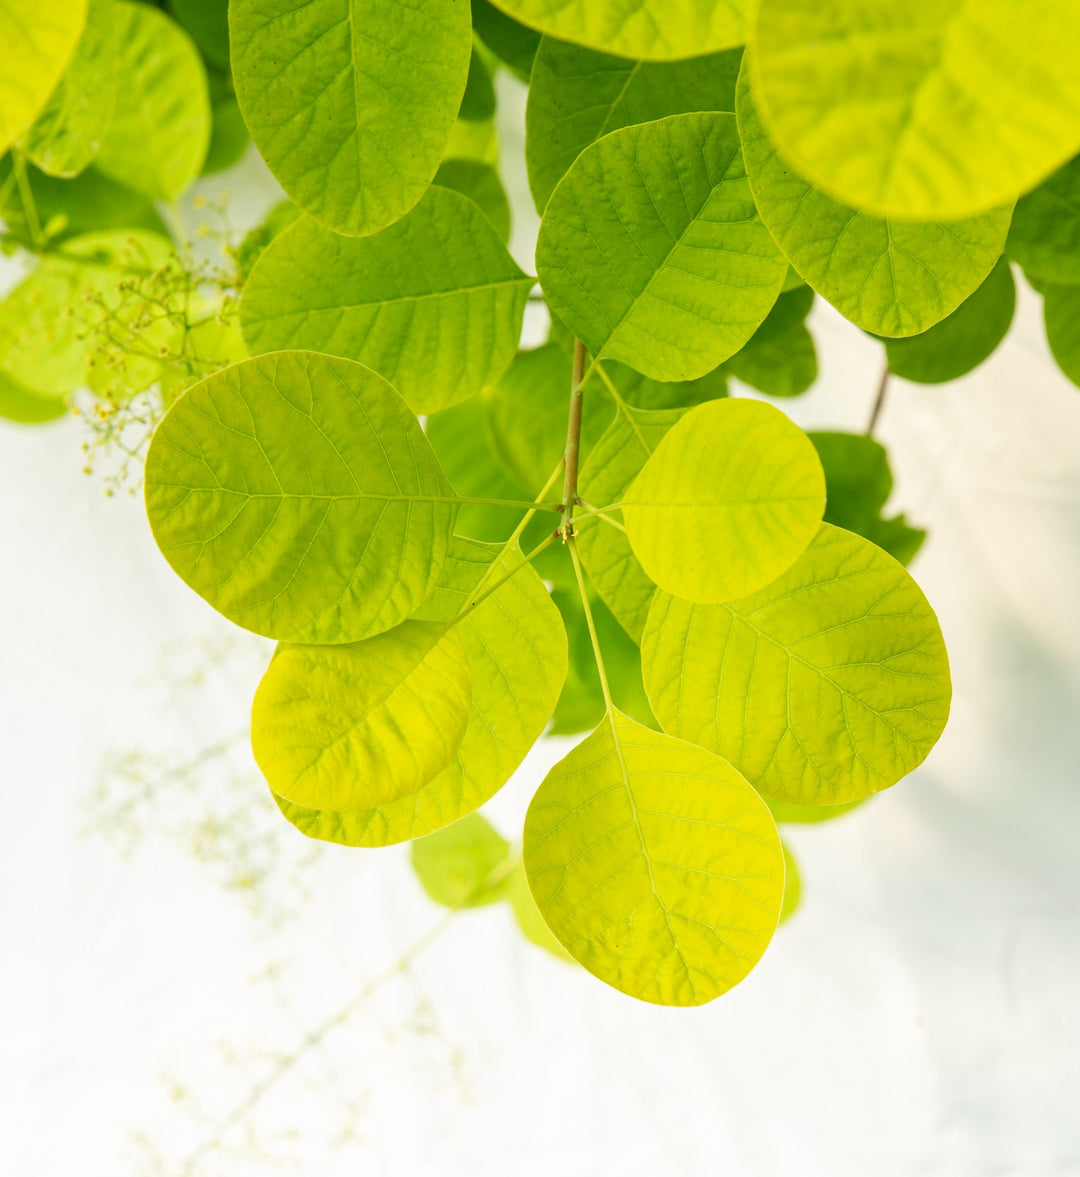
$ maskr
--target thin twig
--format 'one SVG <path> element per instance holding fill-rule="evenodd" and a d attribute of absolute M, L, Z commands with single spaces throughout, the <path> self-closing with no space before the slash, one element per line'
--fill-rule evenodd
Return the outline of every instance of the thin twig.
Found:
<path fill-rule="evenodd" d="M 866 437 L 872 437 L 884 406 L 891 373 L 887 362 L 882 373 L 869 420 L 865 432 Z"/>

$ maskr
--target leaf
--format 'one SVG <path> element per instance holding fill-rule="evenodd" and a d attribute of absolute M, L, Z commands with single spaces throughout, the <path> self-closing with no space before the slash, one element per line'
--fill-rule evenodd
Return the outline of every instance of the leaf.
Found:
<path fill-rule="evenodd" d="M 1009 227 L 1010 208 L 999 209 L 953 224 L 885 219 L 844 205 L 812 186 L 785 163 L 767 135 L 751 95 L 750 78 L 745 64 L 737 88 L 736 107 L 747 172 L 761 218 L 798 273 L 844 316 L 865 330 L 887 337 L 920 334 L 947 316 L 984 281 L 1001 254 Z"/>
<path fill-rule="evenodd" d="M 114 26 L 115 11 L 113 0 L 89 0 L 84 28 L 73 58 L 38 118 L 23 138 L 22 147 L 28 158 L 47 174 L 63 177 L 74 177 L 90 164 L 100 149 L 113 114 L 118 78 L 112 63 L 118 48 Z"/>
<path fill-rule="evenodd" d="M 1035 6 L 1002 0 L 944 4 L 927 0 L 761 0 L 752 36 L 756 95 L 771 135 L 789 162 L 810 181 L 843 202 L 879 215 L 929 219 L 960 219 L 1009 202 L 1035 185 L 1080 150 L 1080 32 L 1073 0 L 1048 0 Z"/>
<path fill-rule="evenodd" d="M 824 523 L 815 541 L 790 570 L 763 590 L 737 601 L 703 607 L 658 591 L 641 641 L 645 688 L 664 730 L 700 744 L 728 760 L 765 796 L 804 805 L 836 805 L 861 799 L 894 784 L 923 761 L 945 727 L 951 691 L 947 655 L 936 617 L 917 585 L 896 561 L 859 536 Z"/>
<path fill-rule="evenodd" d="M 782 841 L 782 848 L 785 867 L 785 886 L 783 902 L 778 923 L 783 924 L 800 906 L 802 889 L 801 876 L 797 863 L 787 844 Z"/>
<path fill-rule="evenodd" d="M 750 0 L 496 0 L 496 5 L 517 20 L 548 35 L 630 58 L 657 60 L 688 58 L 740 45 L 746 40 Z"/>
<path fill-rule="evenodd" d="M 175 22 L 161 12 L 130 0 L 115 0 L 115 43 L 119 48 L 111 66 L 119 80 L 113 117 L 95 163 L 99 170 L 152 200 L 175 201 L 199 174 L 210 143 L 211 115 L 205 70 L 195 46 Z"/>
<path fill-rule="evenodd" d="M 170 0 L 170 6 L 176 18 L 192 38 L 205 58 L 220 69 L 228 70 L 230 62 L 228 15 L 228 0 Z"/>
<path fill-rule="evenodd" d="M 412 842 L 410 852 L 412 866 L 425 891 L 434 902 L 454 910 L 491 904 L 507 896 L 508 876 L 491 881 L 493 874 L 506 864 L 509 857 L 509 845 L 481 814 L 473 813 L 434 833 Z"/>
<path fill-rule="evenodd" d="M 521 80 L 528 83 L 533 62 L 541 38 L 538 32 L 511 19 L 487 0 L 472 0 L 472 18 L 475 32 L 491 52 Z"/>
<path fill-rule="evenodd" d="M 551 932 L 544 921 L 530 892 L 523 864 L 519 859 L 518 866 L 511 875 L 508 884 L 509 897 L 514 917 L 519 929 L 527 940 L 563 961 L 573 963 L 573 959 Z"/>
<path fill-rule="evenodd" d="M 427 0 L 420 5 L 402 0 L 315 0 L 299 5 L 293 0 L 232 0 L 229 11 L 233 70 L 238 100 L 249 130 L 265 161 L 295 203 L 332 230 L 351 235 L 369 235 L 395 222 L 415 205 L 432 181 L 441 160 L 465 90 L 472 45 L 469 6 L 460 0 Z"/>
<path fill-rule="evenodd" d="M 69 408 L 64 398 L 44 394 L 27 388 L 0 370 L 0 419 L 26 424 L 44 423 L 64 416 Z"/>
<path fill-rule="evenodd" d="M 413 798 L 451 762 L 464 736 L 471 710 L 471 675 L 465 648 L 457 631 L 433 622 L 409 621 L 355 644 L 333 645 L 280 645 L 257 691 L 252 712 L 252 744 L 256 761 L 275 794 L 305 808 L 341 810 L 381 807 L 405 797 Z"/>
<path fill-rule="evenodd" d="M 531 890 L 546 923 L 571 955 L 601 980 L 634 997 L 664 1005 L 700 1005 L 740 982 L 763 954 L 777 923 L 783 892 L 784 862 L 775 825 L 764 802 L 731 766 L 702 749 L 647 729 L 615 711 L 548 774 L 531 802 L 525 821 L 524 860 Z"/>
<path fill-rule="evenodd" d="M 246 342 L 254 353 L 296 346 L 359 360 L 389 379 L 417 412 L 434 412 L 479 392 L 508 365 L 516 350 L 531 280 L 514 263 L 489 221 L 471 200 L 446 188 L 432 187 L 410 213 L 392 226 L 366 238 L 346 238 L 305 217 L 273 239 L 254 266 L 243 293 L 239 315 Z"/>
<path fill-rule="evenodd" d="M 922 334 L 902 339 L 885 341 L 889 368 L 896 375 L 911 381 L 934 384 L 955 380 L 976 368 L 993 353 L 1008 331 L 1015 309 L 1015 286 L 1008 262 L 1001 259 L 981 286 L 946 318 Z"/>
<path fill-rule="evenodd" d="M 602 367 L 628 405 L 634 409 L 650 411 L 691 407 L 709 400 L 727 396 L 727 382 L 723 368 L 719 367 L 702 377 L 692 381 L 663 382 L 650 379 L 631 368 L 613 361 L 606 361 Z M 594 371 L 583 387 L 585 395 L 591 404 L 598 394 L 607 395 L 598 371 Z"/>
<path fill-rule="evenodd" d="M 494 115 L 496 108 L 496 97 L 492 80 L 483 56 L 474 45 L 472 51 L 466 84 L 458 113 L 458 118 L 473 122 L 490 120 Z"/>
<path fill-rule="evenodd" d="M 1045 282 L 1060 284 L 1080 284 L 1080 157 L 1079 155 L 1016 203 L 1006 246 L 1008 256 L 1023 267 L 1026 273 Z"/>
<path fill-rule="evenodd" d="M 244 361 L 198 382 L 174 403 L 158 427 L 147 453 L 145 481 L 147 510 L 156 541 L 177 574 L 229 620 L 266 636 L 297 642 L 353 642 L 389 629 L 410 615 L 434 586 L 453 527 L 455 498 L 415 418 L 389 383 L 357 363 L 307 352 L 282 352 Z"/>
<path fill-rule="evenodd" d="M 228 80 L 223 75 L 213 74 L 208 77 L 212 119 L 211 139 L 201 170 L 203 175 L 209 175 L 228 169 L 240 161 L 250 141 L 237 101 Z"/>
<path fill-rule="evenodd" d="M 807 286 L 801 286 L 789 292 L 782 293 L 768 316 L 744 347 L 727 361 L 726 369 L 745 383 L 771 396 L 783 397 L 799 395 L 809 389 L 817 377 L 817 358 L 813 340 L 804 322 L 813 302 L 813 293 Z"/>
<path fill-rule="evenodd" d="M 526 116 L 526 159 L 530 187 L 538 211 L 542 211 L 557 183 L 587 146 L 610 131 L 680 113 L 707 111 L 734 111 L 734 87 L 742 51 L 737 49 L 676 62 L 632 61 L 545 36 L 540 45 L 530 83 Z"/>
<path fill-rule="evenodd" d="M 88 0 L 65 0 L 63 4 L 43 3 L 39 0 L 4 0 L 0 13 L 0 154 L 4 153 L 35 120 L 46 104 L 75 52 L 86 21 Z"/>
<path fill-rule="evenodd" d="M 775 820 L 779 823 L 792 824 L 818 824 L 824 821 L 830 821 L 865 804 L 865 799 L 841 805 L 827 806 L 818 805 L 804 806 L 768 798 L 767 802 Z"/>
<path fill-rule="evenodd" d="M 825 507 L 825 483 L 821 465 L 809 438 L 778 409 L 759 401 L 727 399 L 707 402 L 687 412 L 667 433 L 623 497 L 622 506 L 628 539 L 647 576 L 662 588 L 693 601 L 719 602 L 743 596 L 768 584 L 791 566 L 815 536 Z"/>
<path fill-rule="evenodd" d="M 245 286 L 255 263 L 269 244 L 282 232 L 303 215 L 290 201 L 286 200 L 273 206 L 265 217 L 262 223 L 247 232 L 236 252 L 236 260 L 239 277 Z"/>
<path fill-rule="evenodd" d="M 621 502 L 643 466 L 663 438 L 683 415 L 681 410 L 646 412 L 628 408 L 619 412 L 583 465 L 580 475 L 580 491 L 585 501 L 598 505 Z M 583 529 L 578 541 L 578 549 L 592 586 L 632 639 L 639 642 L 655 587 L 638 560 L 625 533 L 601 521 L 599 525 Z"/>
<path fill-rule="evenodd" d="M 468 725 L 453 761 L 437 777 L 417 793 L 376 809 L 343 811 L 305 809 L 275 798 L 286 817 L 308 836 L 353 846 L 379 846 L 415 838 L 447 825 L 482 805 L 510 778 L 549 720 L 567 670 L 566 638 L 559 616 L 535 570 L 525 566 L 474 608 L 456 627 L 466 652 L 472 685 L 472 702 Z M 454 536 L 441 579 L 442 592 L 425 603 L 444 623 L 475 595 L 498 550 Z M 492 575 L 501 574 L 521 557 L 515 551 L 494 566 Z"/>
<path fill-rule="evenodd" d="M 927 532 L 910 526 L 902 514 L 885 520 L 882 511 L 892 491 L 893 479 L 885 448 L 870 437 L 839 432 L 810 432 L 808 436 L 816 449 L 824 470 L 826 483 L 826 506 L 824 521 L 861 535 L 886 551 L 902 564 L 909 563 L 923 543 Z"/>
<path fill-rule="evenodd" d="M 685 114 L 615 131 L 586 148 L 551 195 L 542 218 L 536 256 L 538 273 L 548 302 L 572 333 L 584 341 L 595 360 L 614 359 L 662 382 L 700 378 L 737 351 L 761 324 L 779 294 L 788 267 L 757 214 L 745 177 L 733 115 Z"/>
<path fill-rule="evenodd" d="M 440 165 L 433 182 L 461 193 L 474 201 L 490 220 L 500 239 L 505 243 L 509 241 L 511 226 L 511 213 L 508 199 L 497 171 L 488 164 L 469 159 L 445 159 Z"/>
<path fill-rule="evenodd" d="M 1062 372 L 1075 384 L 1080 386 L 1080 286 L 1046 285 L 1043 289 L 1045 326 L 1050 349 Z"/>

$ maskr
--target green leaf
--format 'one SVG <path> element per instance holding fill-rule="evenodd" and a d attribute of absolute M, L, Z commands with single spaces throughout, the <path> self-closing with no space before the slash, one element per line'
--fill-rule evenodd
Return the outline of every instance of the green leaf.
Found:
<path fill-rule="evenodd" d="M 867 436 L 837 432 L 810 432 L 808 436 L 816 449 L 824 470 L 826 483 L 826 506 L 824 521 L 861 535 L 886 551 L 902 564 L 907 564 L 919 550 L 926 536 L 926 531 L 909 526 L 903 514 L 886 520 L 881 515 L 892 490 L 893 480 L 886 451 L 878 442 Z"/>
<path fill-rule="evenodd" d="M 734 88 L 741 58 L 741 49 L 675 62 L 632 61 L 547 37 L 541 43 L 531 77 L 526 114 L 526 159 L 530 186 L 537 209 L 542 212 L 557 183 L 587 146 L 612 130 L 676 114 L 705 111 L 734 111 Z"/>
<path fill-rule="evenodd" d="M 511 227 L 511 212 L 508 199 L 497 171 L 490 165 L 475 159 L 444 159 L 435 176 L 434 183 L 461 193 L 474 201 L 490 220 L 503 243 L 509 242 Z"/>
<path fill-rule="evenodd" d="M 87 17 L 87 0 L 67 0 L 63 3 L 44 3 L 39 0 L 5 0 L 0 9 L 0 154 L 4 153 L 35 120 L 45 106 L 77 48 Z"/>
<path fill-rule="evenodd" d="M 378 846 L 414 838 L 448 825 L 485 803 L 509 779 L 548 722 L 567 671 L 566 637 L 557 611 L 534 568 L 524 567 L 488 596 L 455 626 L 466 652 L 472 685 L 471 710 L 465 734 L 450 765 L 416 794 L 375 809 L 338 811 L 306 809 L 275 798 L 286 817 L 308 836 L 353 846 Z M 425 612 L 444 622 L 457 615 L 481 588 L 484 574 L 504 575 L 521 557 L 514 551 L 492 566 L 496 549 L 454 536 L 437 593 L 425 602 Z"/>
<path fill-rule="evenodd" d="M 791 291 L 781 294 L 768 316 L 744 347 L 727 361 L 726 369 L 745 383 L 769 395 L 779 397 L 795 396 L 807 391 L 816 379 L 818 370 L 814 341 L 804 323 L 813 303 L 813 291 L 803 285 Z"/>
<path fill-rule="evenodd" d="M 282 352 L 245 361 L 196 383 L 173 404 L 155 433 L 147 455 L 145 481 L 147 510 L 157 543 L 179 576 L 230 620 L 263 635 L 296 642 L 354 642 L 386 630 L 406 619 L 434 586 L 452 532 L 455 504 L 452 492 L 414 416 L 388 382 L 357 363 L 307 352 Z"/>
<path fill-rule="evenodd" d="M 1043 289 L 1045 326 L 1050 349 L 1062 372 L 1075 384 L 1080 386 L 1080 286 L 1046 285 Z"/>
<path fill-rule="evenodd" d="M 491 52 L 521 80 L 528 84 L 533 63 L 541 38 L 538 32 L 521 24 L 507 16 L 487 0 L 472 0 L 472 18 L 475 32 Z"/>
<path fill-rule="evenodd" d="M 230 86 L 221 75 L 213 74 L 209 76 L 212 114 L 212 126 L 210 143 L 202 167 L 202 175 L 214 174 L 234 166 L 243 156 L 250 139 L 237 102 Z"/>
<path fill-rule="evenodd" d="M 517 20 L 548 35 L 629 58 L 660 60 L 687 58 L 741 45 L 746 39 L 751 0 L 496 0 L 497 6 Z"/>
<path fill-rule="evenodd" d="M 416 411 L 425 413 L 449 406 L 478 392 L 508 365 L 516 351 L 531 280 L 516 266 L 488 219 L 471 200 L 446 188 L 433 186 L 411 212 L 387 229 L 366 238 L 343 237 L 310 218 L 301 219 L 274 239 L 255 264 L 244 290 L 239 314 L 245 339 L 254 353 L 296 346 L 357 359 L 389 379 Z"/>
<path fill-rule="evenodd" d="M 1010 209 L 998 209 L 968 220 L 946 224 L 886 219 L 843 205 L 811 185 L 785 164 L 767 135 L 752 98 L 745 64 L 737 88 L 736 106 L 747 171 L 761 217 L 785 254 L 802 277 L 847 318 L 869 332 L 885 336 L 905 336 L 923 332 L 947 316 L 984 281 L 1001 254 L 1009 227 Z"/>
<path fill-rule="evenodd" d="M 371 234 L 395 222 L 416 204 L 432 181 L 441 160 L 465 90 L 472 45 L 469 6 L 461 0 L 426 0 L 421 6 L 404 0 L 315 0 L 299 5 L 293 0 L 232 0 L 229 14 L 235 84 L 244 119 L 268 166 L 296 204 L 331 229 L 351 235 Z"/>
<path fill-rule="evenodd" d="M 1008 256 L 1022 266 L 1026 273 L 1046 282 L 1065 284 L 1080 284 L 1080 155 L 1063 167 L 1033 191 L 1022 197 L 1016 204 L 1006 246 Z"/>
<path fill-rule="evenodd" d="M 530 891 L 523 864 L 519 858 L 517 867 L 511 875 L 508 884 L 509 897 L 514 917 L 520 930 L 527 940 L 550 953 L 557 958 L 566 962 L 573 962 L 573 958 L 569 955 L 544 922 Z"/>
<path fill-rule="evenodd" d="M 981 286 L 945 319 L 920 335 L 885 342 L 889 368 L 896 375 L 911 381 L 923 383 L 941 383 L 957 379 L 974 369 L 991 355 L 1005 336 L 1012 321 L 1015 305 L 1015 286 L 1008 262 L 1002 258 Z"/>
<path fill-rule="evenodd" d="M 773 799 L 766 799 L 775 820 L 779 823 L 792 824 L 816 824 L 834 819 L 865 804 L 865 799 L 841 805 L 827 806 L 803 806 Z"/>
<path fill-rule="evenodd" d="M 663 382 L 650 379 L 631 368 L 613 361 L 603 363 L 603 368 L 625 402 L 634 409 L 653 411 L 678 408 L 686 408 L 728 395 L 726 376 L 722 366 L 701 377 L 692 381 Z M 606 389 L 598 371 L 594 371 L 584 385 L 584 394 L 590 404 L 598 395 L 607 396 Z"/>
<path fill-rule="evenodd" d="M 474 46 L 472 51 L 466 85 L 458 113 L 458 118 L 473 122 L 490 120 L 494 116 L 496 108 L 496 97 L 491 75 L 488 69 L 483 56 Z"/>
<path fill-rule="evenodd" d="M 170 7 L 175 17 L 190 35 L 206 60 L 221 69 L 228 70 L 230 62 L 228 15 L 228 0 L 170 0 Z"/>
<path fill-rule="evenodd" d="M 357 643 L 333 645 L 280 645 L 256 693 L 252 714 L 252 744 L 256 761 L 275 794 L 305 808 L 340 810 L 376 808 L 419 793 L 450 763 L 463 739 L 470 716 L 472 688 L 469 661 L 458 631 L 433 622 L 406 621 L 393 629 Z"/>
<path fill-rule="evenodd" d="M 615 711 L 547 775 L 530 804 L 525 823 L 524 860 L 531 890 L 546 923 L 574 958 L 597 977 L 631 996 L 664 1005 L 699 1005 L 716 997 L 742 980 L 764 952 L 776 926 L 783 897 L 783 857 L 775 825 L 763 800 L 732 767 L 704 750 L 642 727 Z"/>
<path fill-rule="evenodd" d="M 153 200 L 175 201 L 199 174 L 210 142 L 211 116 L 206 75 L 200 56 L 187 34 L 166 14 L 130 0 L 117 0 L 115 7 L 115 43 L 119 48 L 110 66 L 119 80 L 113 117 L 95 164 L 105 174 Z"/>
<path fill-rule="evenodd" d="M 236 259 L 239 277 L 245 285 L 256 262 L 271 241 L 303 215 L 292 202 L 285 200 L 272 207 L 261 224 L 248 231 L 237 250 Z"/>
<path fill-rule="evenodd" d="M 647 412 L 628 408 L 619 412 L 582 467 L 579 481 L 581 496 L 589 503 L 599 505 L 621 502 L 633 482 L 662 439 L 684 414 L 681 410 Z M 578 549 L 593 587 L 618 621 L 635 641 L 640 640 L 655 588 L 636 557 L 625 533 L 600 520 L 599 525 L 584 528 L 578 541 Z"/>
<path fill-rule="evenodd" d="M 68 406 L 64 398 L 44 394 L 27 388 L 0 370 L 0 419 L 26 424 L 44 423 L 62 417 L 67 412 Z"/>
<path fill-rule="evenodd" d="M 687 412 L 662 439 L 622 499 L 623 515 L 630 544 L 649 578 L 664 589 L 693 601 L 716 603 L 744 596 L 768 584 L 791 566 L 815 536 L 825 507 L 825 484 L 821 464 L 809 439 L 783 412 L 761 401 L 727 399 L 708 402 Z"/>
<path fill-rule="evenodd" d="M 1041 181 L 1080 149 L 1080 40 L 1074 0 L 1048 0 L 1035 6 L 1002 0 L 942 4 L 934 0 L 761 0 L 753 32 L 755 93 L 772 138 L 797 171 L 838 200 L 879 215 L 929 219 L 959 219 L 1008 203 Z"/>
<path fill-rule="evenodd" d="M 491 878 L 509 859 L 509 844 L 482 815 L 473 813 L 439 831 L 413 842 L 410 851 L 412 866 L 426 893 L 436 903 L 454 910 L 491 904 L 505 897 L 508 889 L 508 876 Z"/>
<path fill-rule="evenodd" d="M 727 114 L 684 114 L 612 132 L 585 149 L 556 188 L 546 206 L 537 247 L 537 267 L 548 303 L 572 333 L 584 341 L 595 359 L 616 359 L 655 379 L 665 381 L 701 378 L 740 348 L 764 320 L 780 292 L 788 267 L 756 212 L 743 169 L 734 117 Z"/>
<path fill-rule="evenodd" d="M 729 761 L 765 796 L 804 805 L 834 805 L 855 801 L 890 786 L 922 762 L 946 726 L 951 690 L 946 651 L 936 617 L 917 585 L 899 563 L 858 535 L 824 524 L 814 542 L 789 571 L 758 593 L 726 604 L 699 606 L 658 591 L 642 639 L 643 668 L 649 699 L 665 730 L 706 747 Z"/>
<path fill-rule="evenodd" d="M 783 901 L 779 921 L 782 925 L 800 906 L 802 889 L 801 875 L 796 861 L 787 844 L 782 842 L 782 846 L 785 869 L 785 887 Z"/>
<path fill-rule="evenodd" d="M 74 56 L 42 112 L 22 140 L 22 147 L 29 159 L 48 174 L 63 177 L 75 176 L 88 166 L 100 149 L 112 117 L 119 77 L 112 63 L 118 48 L 115 32 L 115 10 L 113 0 L 90 0 L 84 29 Z"/>

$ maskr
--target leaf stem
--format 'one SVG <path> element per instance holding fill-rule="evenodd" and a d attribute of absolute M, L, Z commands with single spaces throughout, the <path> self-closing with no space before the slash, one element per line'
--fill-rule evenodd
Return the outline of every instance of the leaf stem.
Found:
<path fill-rule="evenodd" d="M 891 373 L 888 363 L 886 363 L 882 372 L 869 420 L 864 435 L 872 438 L 885 402 Z"/>
<path fill-rule="evenodd" d="M 588 350 L 580 339 L 575 339 L 572 366 L 570 401 L 565 458 L 565 471 L 562 507 L 567 523 L 572 519 L 577 496 L 580 455 L 580 441 L 583 406 L 582 384 Z"/>
<path fill-rule="evenodd" d="M 25 159 L 21 151 L 12 151 L 12 166 L 18 188 L 24 216 L 34 249 L 39 252 L 43 250 L 44 240 L 36 206 L 27 176 Z"/>
<path fill-rule="evenodd" d="M 607 675 L 582 569 L 579 556 L 572 536 L 567 542 L 585 615 L 607 712 L 611 714 L 614 708 Z"/>
<path fill-rule="evenodd" d="M 493 584 L 488 587 L 479 595 L 472 599 L 468 603 L 454 619 L 448 628 L 455 626 L 463 620 L 482 603 L 511 579 L 524 567 L 529 564 L 561 536 L 561 530 L 556 529 L 535 547 Z M 480 581 L 482 587 L 486 580 L 486 574 L 484 580 Z"/>

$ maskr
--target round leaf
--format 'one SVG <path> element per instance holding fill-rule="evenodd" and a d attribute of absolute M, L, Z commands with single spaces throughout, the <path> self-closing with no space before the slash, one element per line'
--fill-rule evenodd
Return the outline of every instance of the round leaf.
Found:
<path fill-rule="evenodd" d="M 97 169 L 153 200 L 175 201 L 200 172 L 210 142 L 211 114 L 206 75 L 199 53 L 186 33 L 164 13 L 132 0 L 117 0 L 115 7 L 115 42 L 118 51 L 109 66 L 119 78 L 113 117 L 96 160 Z"/>
<path fill-rule="evenodd" d="M 432 181 L 445 150 L 464 93 L 472 47 L 469 5 L 461 0 L 425 0 L 423 5 L 399 0 L 232 0 L 229 13 L 233 70 L 238 99 L 252 137 L 274 175 L 297 204 L 334 231 L 363 236 L 388 226 L 413 207 Z"/>
<path fill-rule="evenodd" d="M 771 396 L 782 397 L 795 396 L 807 391 L 817 378 L 817 357 L 813 339 L 804 322 L 813 304 L 813 292 L 803 285 L 791 291 L 782 293 L 768 316 L 745 346 L 727 361 L 726 370 L 745 383 Z"/>
<path fill-rule="evenodd" d="M 1000 256 L 1008 233 L 1010 209 L 1000 209 L 957 223 L 911 222 L 883 218 L 847 207 L 810 185 L 784 163 L 766 133 L 751 96 L 748 71 L 744 66 L 738 85 L 736 105 L 746 167 L 760 215 L 798 273 L 846 317 L 867 331 L 884 336 L 904 336 L 923 332 L 948 315 L 983 282 Z"/>
<path fill-rule="evenodd" d="M 488 218 L 504 244 L 509 241 L 511 226 L 511 212 L 508 198 L 498 173 L 492 165 L 471 159 L 446 159 L 441 163 L 434 180 L 435 184 L 457 191 L 468 197 L 478 205 Z"/>
<path fill-rule="evenodd" d="M 536 571 L 524 566 L 456 625 L 467 656 L 472 684 L 471 710 L 465 734 L 450 765 L 415 794 L 376 808 L 349 810 L 308 809 L 275 798 L 286 817 L 304 833 L 312 837 L 352 846 L 382 846 L 430 833 L 477 809 L 505 784 L 548 723 L 567 672 L 567 641 L 559 615 Z M 443 622 L 454 619 L 475 595 L 485 574 L 505 575 L 507 560 L 520 561 L 520 553 L 512 553 L 492 569 L 491 560 L 499 549 L 454 537 L 437 592 L 424 603 L 425 614 Z"/>
<path fill-rule="evenodd" d="M 616 359 L 659 381 L 691 380 L 705 375 L 740 348 L 764 320 L 780 292 L 788 266 L 758 216 L 744 173 L 734 116 L 714 113 L 678 115 L 612 132 L 585 149 L 552 194 L 544 212 L 537 248 L 537 267 L 548 303 L 569 329 L 585 342 L 595 359 Z"/>
<path fill-rule="evenodd" d="M 1003 258 L 982 285 L 951 314 L 921 335 L 886 342 L 886 352 L 891 372 L 905 379 L 922 383 L 941 383 L 957 379 L 974 369 L 991 355 L 1005 336 L 1012 321 L 1015 305 L 1015 284 L 1008 264 Z"/>
<path fill-rule="evenodd" d="M 686 58 L 740 45 L 745 41 L 751 0 L 579 0 L 495 0 L 496 4 L 514 19 L 554 37 L 632 58 L 662 60 Z"/>
<path fill-rule="evenodd" d="M 704 111 L 734 111 L 734 89 L 742 50 L 733 50 L 677 62 L 632 61 L 547 37 L 542 40 L 531 76 L 526 114 L 526 159 L 530 186 L 537 209 L 542 211 L 554 188 L 585 147 L 610 131 L 674 114 Z"/>
<path fill-rule="evenodd" d="M 254 353 L 298 346 L 359 360 L 389 379 L 417 412 L 433 412 L 475 395 L 510 363 L 516 350 L 531 281 L 514 262 L 489 221 L 471 199 L 437 185 L 401 220 L 371 237 L 351 238 L 335 233 L 308 217 L 297 221 L 272 241 L 255 264 L 244 290 L 240 313 L 245 341 Z"/>
<path fill-rule="evenodd" d="M 64 398 L 41 393 L 26 387 L 0 370 L 0 418 L 25 424 L 34 424 L 46 422 L 64 416 L 68 408 L 67 402 Z"/>
<path fill-rule="evenodd" d="M 87 18 L 87 0 L 66 0 L 62 3 L 45 3 L 40 0 L 5 0 L 0 7 L 0 156 L 33 123 L 50 97 L 76 50 Z"/>
<path fill-rule="evenodd" d="M 1080 385 L 1080 286 L 1049 285 L 1043 288 L 1045 326 L 1050 349 L 1062 372 L 1075 384 Z"/>
<path fill-rule="evenodd" d="M 774 821 L 760 796 L 731 766 L 704 750 L 643 727 L 615 711 L 547 775 L 528 808 L 524 836 L 524 861 L 530 887 L 544 920 L 571 955 L 598 978 L 634 997 L 664 1005 L 701 1005 L 741 981 L 764 953 L 777 924 L 784 888 L 783 857 Z"/>
<path fill-rule="evenodd" d="M 508 891 L 509 874 L 492 885 L 491 878 L 506 863 L 509 856 L 509 843 L 479 814 L 473 813 L 431 835 L 412 842 L 410 857 L 413 869 L 429 897 L 438 904 L 453 909 L 488 905 L 505 897 Z"/>
<path fill-rule="evenodd" d="M 350 642 L 387 630 L 409 616 L 434 585 L 446 551 L 454 516 L 454 496 L 415 418 L 390 384 L 360 364 L 307 352 L 281 352 L 244 361 L 198 382 L 174 403 L 154 434 L 146 460 L 145 488 L 147 508 L 155 539 L 177 574 L 230 620 L 265 636 L 300 642 Z"/>
<path fill-rule="evenodd" d="M 710 401 L 687 412 L 661 441 L 621 501 L 628 539 L 647 576 L 663 589 L 692 601 L 721 602 L 744 596 L 768 584 L 791 566 L 815 536 L 825 508 L 825 475 L 811 441 L 782 411 L 762 402 L 739 399 Z"/>
<path fill-rule="evenodd" d="M 468 659 L 459 634 L 437 623 L 409 621 L 359 643 L 336 646 L 281 644 L 256 693 L 252 714 L 252 745 L 257 763 L 275 794 L 304 807 L 342 810 L 378 807 L 417 793 L 451 762 L 464 736 L 471 708 L 471 679 Z"/>
<path fill-rule="evenodd" d="M 798 171 L 837 199 L 881 216 L 957 219 L 1012 202 L 1080 150 L 1080 29 L 1074 0 L 1047 0 L 1035 5 L 1008 0 L 981 0 L 977 3 L 942 3 L 938 0 L 761 0 L 752 34 L 756 96 L 773 139 Z"/>
<path fill-rule="evenodd" d="M 1049 283 L 1080 284 L 1080 157 L 1077 157 L 1016 203 L 1007 243 L 1007 251 L 1010 258 L 1020 264 L 1028 275 Z"/>
<path fill-rule="evenodd" d="M 726 604 L 697 605 L 658 591 L 642 639 L 643 670 L 650 701 L 665 730 L 706 747 L 729 761 L 765 796 L 804 805 L 835 805 L 855 801 L 890 786 L 921 763 L 945 728 L 951 692 L 947 655 L 937 619 L 918 586 L 897 562 L 863 538 L 824 523 L 815 541 L 787 573 L 758 593 Z"/>

